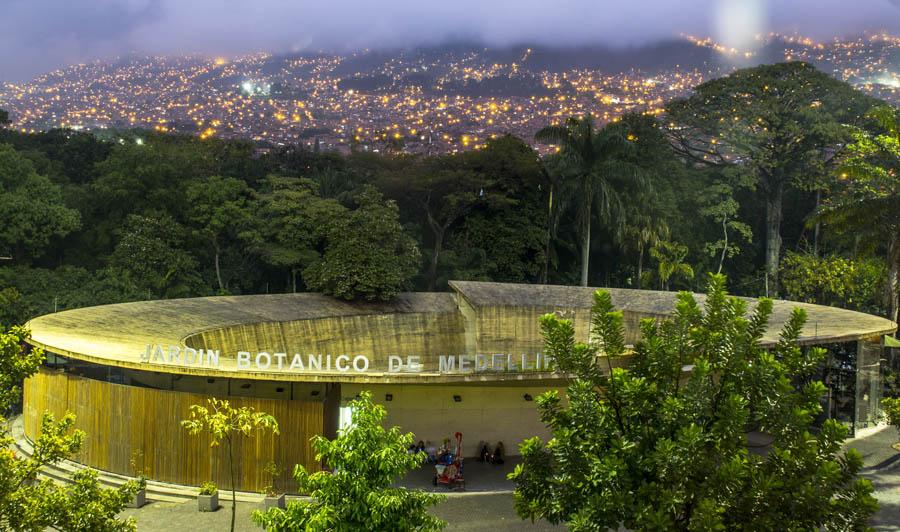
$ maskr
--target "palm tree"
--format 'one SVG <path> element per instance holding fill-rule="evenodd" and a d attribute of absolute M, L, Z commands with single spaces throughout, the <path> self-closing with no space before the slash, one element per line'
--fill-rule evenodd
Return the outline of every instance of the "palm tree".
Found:
<path fill-rule="evenodd" d="M 636 251 L 638 256 L 637 267 L 637 288 L 642 289 L 643 261 L 647 250 L 655 246 L 669 236 L 669 227 L 661 217 L 647 213 L 639 208 L 634 212 L 630 212 L 623 232 L 624 236 L 623 244 L 625 248 L 630 248 Z"/>
<path fill-rule="evenodd" d="M 581 286 L 587 286 L 591 243 L 591 228 L 595 208 L 601 220 L 607 223 L 616 220 L 620 222 L 613 232 L 620 232 L 623 207 L 622 197 L 619 189 L 629 184 L 647 185 L 638 165 L 628 157 L 634 154 L 634 147 L 621 126 L 615 123 L 611 123 L 598 130 L 591 115 L 580 118 L 570 116 L 563 125 L 547 126 L 536 133 L 535 138 L 538 142 L 558 145 L 564 174 L 559 186 L 570 188 L 577 207 L 576 216 L 581 238 Z M 553 220 L 553 206 L 551 202 L 551 220 Z"/>
<path fill-rule="evenodd" d="M 694 275 L 693 269 L 688 263 L 684 262 L 688 252 L 688 248 L 684 245 L 676 242 L 660 241 L 657 245 L 651 248 L 650 254 L 658 263 L 657 271 L 660 282 L 660 289 L 668 291 L 670 279 L 676 276 L 682 277 L 688 280 L 693 279 Z"/>
<path fill-rule="evenodd" d="M 873 108 L 867 115 L 873 120 L 873 132 L 856 128 L 852 130 L 853 142 L 847 146 L 846 155 L 837 170 L 838 186 L 832 197 L 827 200 L 813 222 L 820 220 L 838 226 L 842 230 L 865 236 L 873 242 L 885 241 L 888 276 L 886 291 L 888 318 L 896 322 L 898 318 L 900 283 L 900 109 L 886 105 Z"/>
<path fill-rule="evenodd" d="M 548 187 L 548 213 L 545 246 L 544 266 L 541 276 L 541 284 L 547 284 L 549 280 L 549 273 L 550 265 L 554 262 L 555 254 L 553 244 L 557 237 L 562 215 L 570 207 L 572 200 L 572 187 L 565 186 L 565 171 L 561 168 L 562 162 L 557 157 L 545 161 L 545 170 Z"/>

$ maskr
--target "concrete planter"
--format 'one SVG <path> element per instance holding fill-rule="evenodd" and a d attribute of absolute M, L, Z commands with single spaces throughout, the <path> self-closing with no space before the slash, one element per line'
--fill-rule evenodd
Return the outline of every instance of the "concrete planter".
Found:
<path fill-rule="evenodd" d="M 130 501 L 125 505 L 130 508 L 140 508 L 146 504 L 146 489 L 141 489 L 136 492 L 131 501 Z"/>
<path fill-rule="evenodd" d="M 199 494 L 198 497 L 198 508 L 200 512 L 214 512 L 218 510 L 219 506 L 218 492 L 209 495 Z"/>
<path fill-rule="evenodd" d="M 271 508 L 278 508 L 285 509 L 285 494 L 281 494 L 276 496 L 265 496 L 263 503 L 263 510 L 266 511 Z"/>

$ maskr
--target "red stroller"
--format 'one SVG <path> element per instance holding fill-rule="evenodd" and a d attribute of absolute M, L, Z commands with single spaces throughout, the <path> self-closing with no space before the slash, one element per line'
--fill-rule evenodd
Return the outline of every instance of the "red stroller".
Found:
<path fill-rule="evenodd" d="M 449 462 L 439 463 L 435 465 L 435 473 L 433 479 L 433 486 L 444 485 L 452 489 L 465 490 L 465 482 L 462 471 L 463 465 L 463 459 L 461 455 L 462 449 L 462 435 L 459 431 L 455 433 L 456 443 L 455 453 L 451 454 Z"/>

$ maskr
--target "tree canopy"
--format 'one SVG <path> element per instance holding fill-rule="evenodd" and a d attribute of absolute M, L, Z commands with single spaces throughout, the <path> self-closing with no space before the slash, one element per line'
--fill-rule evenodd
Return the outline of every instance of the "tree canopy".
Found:
<path fill-rule="evenodd" d="M 301 493 L 308 494 L 311 499 L 288 502 L 286 509 L 272 508 L 265 512 L 255 511 L 253 520 L 270 531 L 354 531 L 358 530 L 401 531 L 440 531 L 446 523 L 427 513 L 428 508 L 443 500 L 442 496 L 392 485 L 410 470 L 420 467 L 425 459 L 425 453 L 409 453 L 408 448 L 415 442 L 412 433 L 403 434 L 397 427 L 386 429 L 381 425 L 386 415 L 384 407 L 373 402 L 371 392 L 365 391 L 350 403 L 351 423 L 333 441 L 318 435 L 312 438 L 317 460 L 324 464 L 325 470 L 311 473 L 298 464 L 293 472 Z"/>
<path fill-rule="evenodd" d="M 398 208 L 392 200 L 384 201 L 380 193 L 373 188 L 368 187 L 355 197 L 358 207 L 350 213 L 348 217 L 334 218 L 326 229 L 326 246 L 322 258 L 308 267 L 304 272 L 305 281 L 311 288 L 343 299 L 390 300 L 402 290 L 410 286 L 410 279 L 418 269 L 420 254 L 415 241 L 404 232 L 399 222 Z"/>
<path fill-rule="evenodd" d="M 581 114 L 546 128 L 536 141 L 502 134 L 469 151 L 436 155 L 406 155 L 400 143 L 392 154 L 353 151 L 348 155 L 289 146 L 128 130 L 23 132 L 0 127 L 0 187 L 0 320 L 19 323 L 42 313 L 88 305 L 157 298 L 325 290 L 343 297 L 385 299 L 402 290 L 446 291 L 450 279 L 700 290 L 704 271 L 727 274 L 731 291 L 742 295 L 789 294 L 776 279 L 794 267 L 796 254 L 869 264 L 895 281 L 876 280 L 887 296 L 871 290 L 854 295 L 854 307 L 892 316 L 897 306 L 898 246 L 891 243 L 897 191 L 890 186 L 892 129 L 884 119 L 896 108 L 867 113 L 875 101 L 805 63 L 785 63 L 740 70 L 697 86 L 691 95 L 668 104 L 666 115 L 627 113 L 604 124 Z M 396 211 L 366 208 L 357 200 L 370 186 L 396 205 Z M 671 262 L 670 243 L 679 244 L 677 261 Z M 668 285 L 658 281 L 677 262 Z M 354 244 L 339 243 L 344 229 Z M 878 223 L 866 223 L 868 213 L 878 216 Z M 412 241 L 422 257 L 412 260 Z"/>
<path fill-rule="evenodd" d="M 552 314 L 540 318 L 546 352 L 554 357 L 559 370 L 573 376 L 566 390 L 566 403 L 556 390 L 544 394 L 536 400 L 541 417 L 553 433 L 550 442 L 532 438 L 521 443 L 522 462 L 510 476 L 516 483 L 515 504 L 520 517 L 567 523 L 572 530 L 630 529 L 635 530 L 860 530 L 877 507 L 869 481 L 856 477 L 863 463 L 859 452 L 840 448 L 848 429 L 830 418 L 815 430 L 813 426 L 825 388 L 813 375 L 826 353 L 822 348 L 801 349 L 796 342 L 806 317 L 802 309 L 795 309 L 774 348 L 762 348 L 761 339 L 773 307 L 770 299 L 760 299 L 751 311 L 746 301 L 727 295 L 723 276 L 711 276 L 703 305 L 688 292 L 680 293 L 671 319 L 642 321 L 641 338 L 630 354 L 625 344 L 622 312 L 614 309 L 608 292 L 596 291 L 591 316 L 591 344 L 575 342 L 572 322 Z M 632 355 L 627 369 L 619 366 L 618 357 Z M 766 446 L 754 448 L 758 439 Z"/>
<path fill-rule="evenodd" d="M 867 115 L 870 120 L 867 128 L 848 127 L 852 139 L 835 172 L 838 178 L 831 195 L 819 213 L 819 218 L 834 225 L 838 231 L 853 233 L 858 237 L 864 235 L 876 244 L 883 243 L 886 252 L 885 256 L 888 273 L 885 285 L 887 316 L 897 323 L 900 310 L 900 110 L 886 105 L 872 108 Z"/>
<path fill-rule="evenodd" d="M 67 207 L 64 203 L 61 189 L 48 178 L 37 174 L 31 162 L 19 154 L 10 146 L 0 144 L 0 255 L 11 253 L 19 262 L 28 262 L 42 255 L 54 239 L 65 236 L 80 227 L 80 216 L 78 211 Z"/>
<path fill-rule="evenodd" d="M 681 156 L 698 164 L 738 165 L 735 174 L 741 185 L 757 190 L 765 204 L 765 268 L 771 294 L 778 294 L 778 268 L 782 243 L 783 205 L 786 187 L 809 189 L 821 187 L 833 158 L 832 152 L 847 138 L 842 123 L 856 121 L 873 101 L 846 83 L 835 79 L 804 62 L 789 62 L 743 69 L 726 76 L 697 85 L 691 96 L 667 104 L 667 119 L 671 121 L 670 133 Z"/>
<path fill-rule="evenodd" d="M 122 532 L 135 530 L 134 519 L 118 520 L 116 516 L 133 496 L 138 487 L 136 482 L 129 482 L 117 489 L 101 488 L 96 472 L 84 469 L 74 473 L 71 484 L 61 485 L 50 479 L 37 477 L 42 467 L 68 458 L 79 450 L 85 436 L 83 432 L 72 429 L 76 418 L 70 412 L 58 420 L 46 412 L 42 418 L 40 431 L 30 456 L 22 456 L 12 449 L 13 440 L 7 420 L 0 414 L 0 528 L 25 531 L 42 531 L 49 528 L 79 532 Z M 41 349 L 22 350 L 29 332 L 20 326 L 0 332 L 0 412 L 6 412 L 21 393 L 19 384 L 37 371 L 44 358 Z"/>

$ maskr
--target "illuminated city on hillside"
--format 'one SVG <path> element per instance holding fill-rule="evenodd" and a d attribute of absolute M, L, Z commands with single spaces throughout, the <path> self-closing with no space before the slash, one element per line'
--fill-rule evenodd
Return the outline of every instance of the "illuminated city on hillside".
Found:
<path fill-rule="evenodd" d="M 532 67 L 531 48 L 522 49 L 517 61 L 492 63 L 486 53 L 445 51 L 439 54 L 399 53 L 371 62 L 366 54 L 278 56 L 264 53 L 234 57 L 136 57 L 79 65 L 38 77 L 29 83 L 0 85 L 0 106 L 9 110 L 13 126 L 25 132 L 57 127 L 79 129 L 135 128 L 193 134 L 200 137 L 245 138 L 267 146 L 302 144 L 346 153 L 352 150 L 415 153 L 446 153 L 483 147 L 488 139 L 508 132 L 527 140 L 546 123 L 556 123 L 569 116 L 590 113 L 607 122 L 626 112 L 637 111 L 659 114 L 668 100 L 684 94 L 693 86 L 757 59 L 757 51 L 724 47 L 708 38 L 684 36 L 693 46 L 710 49 L 719 60 L 693 67 L 671 66 L 651 73 L 634 70 L 615 74 L 587 67 L 556 71 Z M 818 43 L 806 38 L 773 34 L 759 38 L 760 48 L 778 46 L 779 60 L 804 60 L 889 102 L 900 102 L 900 72 L 891 69 L 892 58 L 900 52 L 900 38 L 883 34 Z"/>

